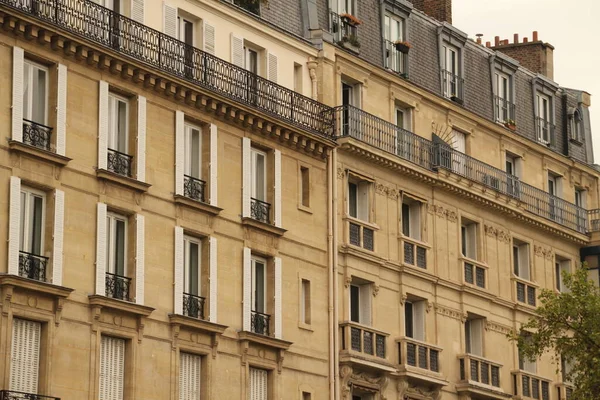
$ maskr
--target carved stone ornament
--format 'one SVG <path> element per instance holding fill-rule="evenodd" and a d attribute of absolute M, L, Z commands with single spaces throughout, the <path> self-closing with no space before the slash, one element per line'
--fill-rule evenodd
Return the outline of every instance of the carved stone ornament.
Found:
<path fill-rule="evenodd" d="M 462 311 L 443 306 L 439 304 L 435 304 L 435 309 L 437 314 L 438 314 L 464 322 L 465 319 L 466 321 L 466 317 L 465 315 Z"/>
<path fill-rule="evenodd" d="M 458 215 L 456 211 L 448 209 L 446 209 L 442 206 L 430 204 L 428 204 L 427 207 L 428 213 L 437 215 L 437 216 L 441 218 L 445 218 L 450 222 L 456 222 L 458 219 Z"/>
<path fill-rule="evenodd" d="M 348 288 L 350 285 L 352 281 L 352 276 L 347 276 L 346 275 L 344 284 L 345 288 Z"/>
<path fill-rule="evenodd" d="M 496 237 L 497 235 L 497 230 L 495 227 L 486 224 L 485 226 L 484 224 L 484 230 L 486 234 L 487 235 L 491 237 Z"/>
<path fill-rule="evenodd" d="M 380 285 L 376 284 L 373 285 L 373 289 L 372 291 L 373 297 L 377 297 L 378 294 L 380 289 Z"/>
<path fill-rule="evenodd" d="M 506 243 L 510 243 L 511 239 L 510 233 L 507 231 L 500 228 L 495 227 L 491 225 L 484 225 L 484 230 L 486 234 L 487 235 L 491 237 L 496 237 L 497 239 L 498 240 Z"/>
<path fill-rule="evenodd" d="M 375 187 L 376 193 L 387 197 L 393 200 L 396 200 L 399 196 L 399 192 L 395 189 L 379 183 L 376 183 Z"/>
<path fill-rule="evenodd" d="M 410 385 L 406 378 L 402 378 L 398 381 L 397 388 L 398 396 L 398 400 L 410 400 L 412 395 L 418 398 L 423 398 L 431 400 L 440 400 L 441 396 L 441 392 L 440 389 L 431 390 L 427 390 L 422 388 Z"/>
<path fill-rule="evenodd" d="M 551 248 L 546 248 L 542 246 L 535 245 L 534 247 L 534 251 L 535 255 L 539 257 L 543 257 L 549 260 L 553 260 L 553 253 Z"/>
<path fill-rule="evenodd" d="M 379 400 L 386 400 L 384 393 L 389 383 L 389 379 L 386 375 L 380 376 L 376 375 L 372 375 L 366 372 L 354 372 L 353 368 L 349 365 L 345 364 L 340 367 L 341 389 L 341 400 L 351 400 L 352 388 L 354 385 L 368 387 L 374 390 L 379 390 Z"/>
<path fill-rule="evenodd" d="M 338 167 L 337 170 L 337 178 L 339 179 L 343 179 L 345 175 L 345 171 L 342 167 Z"/>
<path fill-rule="evenodd" d="M 512 331 L 511 327 L 501 324 L 489 321 L 486 321 L 485 328 L 487 330 L 496 332 L 501 334 L 506 335 L 510 334 Z"/>

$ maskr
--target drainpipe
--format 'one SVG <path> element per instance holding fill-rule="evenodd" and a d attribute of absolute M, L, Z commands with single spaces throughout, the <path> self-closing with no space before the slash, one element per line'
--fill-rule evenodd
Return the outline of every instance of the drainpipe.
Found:
<path fill-rule="evenodd" d="M 339 399 L 340 394 L 339 377 L 339 331 L 338 327 L 339 315 L 338 277 L 338 225 L 337 170 L 337 149 L 333 147 L 332 154 L 332 177 L 333 181 L 332 188 L 332 212 L 331 216 L 332 220 L 333 236 L 333 249 L 332 253 L 333 265 L 333 281 L 334 319 L 333 323 L 334 349 L 334 368 L 335 390 L 335 399 Z"/>
<path fill-rule="evenodd" d="M 333 240 L 333 221 L 335 218 L 332 213 L 333 205 L 333 187 L 335 183 L 335 166 L 332 160 L 332 154 L 336 149 L 328 150 L 327 187 L 327 223 L 328 235 L 327 240 L 328 262 L 328 312 L 329 334 L 329 395 L 330 400 L 335 400 L 335 384 L 336 378 L 334 364 L 335 345 L 334 334 L 335 323 L 334 318 L 334 302 L 333 285 L 334 287 L 333 276 L 334 265 L 333 256 L 334 251 Z"/>

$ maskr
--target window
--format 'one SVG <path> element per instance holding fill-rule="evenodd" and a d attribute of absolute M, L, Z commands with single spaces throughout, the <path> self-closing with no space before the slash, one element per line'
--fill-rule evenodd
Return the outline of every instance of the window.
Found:
<path fill-rule="evenodd" d="M 257 257 L 253 257 L 252 260 L 252 311 L 262 313 L 266 313 L 267 307 L 266 300 L 267 278 L 267 265 L 266 260 Z"/>
<path fill-rule="evenodd" d="M 187 176 L 198 179 L 202 179 L 202 129 L 196 126 L 186 123 L 184 128 L 185 136 L 185 155 L 184 166 L 185 170 L 184 172 Z"/>
<path fill-rule="evenodd" d="M 268 400 L 268 371 L 261 369 L 251 367 L 249 368 L 250 378 L 250 393 L 249 400 Z"/>
<path fill-rule="evenodd" d="M 518 350 L 519 360 L 519 369 L 533 374 L 537 373 L 537 365 L 536 360 L 530 360 L 523 354 L 521 350 Z M 527 332 L 521 332 L 521 336 L 525 338 L 526 341 L 531 339 L 531 335 Z"/>
<path fill-rule="evenodd" d="M 179 400 L 199 400 L 201 397 L 202 367 L 202 357 L 198 355 L 181 352 L 180 357 L 179 391 Z"/>
<path fill-rule="evenodd" d="M 552 138 L 553 132 L 553 128 L 551 118 L 551 103 L 549 97 L 540 93 L 536 93 L 536 111 L 537 115 L 536 119 L 537 137 L 539 141 L 545 144 L 550 144 Z"/>
<path fill-rule="evenodd" d="M 581 114 L 578 110 L 575 110 L 571 119 L 571 139 L 577 142 L 583 142 L 583 126 Z"/>
<path fill-rule="evenodd" d="M 514 120 L 514 105 L 512 101 L 513 98 L 512 93 L 512 77 L 509 75 L 496 70 L 494 77 L 494 87 L 496 95 L 495 104 L 495 117 L 497 122 L 503 123 L 509 120 Z"/>
<path fill-rule="evenodd" d="M 406 301 L 404 305 L 405 323 L 405 336 L 411 338 L 422 341 L 425 341 L 425 312 L 426 302 L 422 300 L 420 301 Z"/>
<path fill-rule="evenodd" d="M 575 190 L 575 195 L 574 199 L 575 201 L 575 205 L 584 209 L 587 209 L 587 194 L 586 190 L 577 188 Z"/>
<path fill-rule="evenodd" d="M 518 240 L 513 238 L 513 272 L 516 276 L 525 280 L 531 280 L 530 267 L 530 257 L 529 244 Z"/>
<path fill-rule="evenodd" d="M 484 324 L 485 320 L 482 318 L 471 316 L 465 321 L 465 337 L 466 353 L 478 356 L 483 357 L 483 340 Z"/>
<path fill-rule="evenodd" d="M 99 369 L 99 400 L 123 400 L 125 361 L 126 344 L 124 339 L 117 338 L 103 335 L 101 339 L 100 364 Z"/>
<path fill-rule="evenodd" d="M 342 111 L 342 133 L 347 136 L 350 135 L 358 137 L 356 138 L 361 138 L 360 126 L 356 122 L 357 117 L 356 112 L 353 108 L 360 108 L 360 85 L 346 82 L 342 82 L 342 91 L 341 95 L 343 108 Z"/>
<path fill-rule="evenodd" d="M 348 212 L 349 216 L 355 218 L 368 222 L 369 220 L 369 205 L 370 189 L 371 183 L 367 181 L 361 181 L 357 179 L 350 179 L 348 185 Z"/>
<path fill-rule="evenodd" d="M 301 302 L 300 307 L 301 313 L 300 318 L 302 323 L 307 325 L 311 324 L 311 294 L 310 281 L 302 278 L 301 283 Z"/>
<path fill-rule="evenodd" d="M 562 197 L 562 177 L 549 172 L 548 175 L 548 193 L 554 196 L 561 197 Z"/>
<path fill-rule="evenodd" d="M 461 252 L 464 257 L 474 260 L 477 260 L 477 255 L 478 225 L 477 223 L 464 218 L 463 217 L 461 225 Z"/>
<path fill-rule="evenodd" d="M 195 46 L 194 39 L 194 24 L 190 19 L 180 16 L 177 17 L 178 31 L 178 39 L 186 44 L 190 46 Z"/>
<path fill-rule="evenodd" d="M 300 166 L 300 187 L 301 205 L 305 207 L 310 207 L 310 171 L 308 167 Z"/>
<path fill-rule="evenodd" d="M 350 321 L 366 325 L 371 325 L 371 285 L 372 284 L 360 281 L 354 280 L 350 287 Z"/>
<path fill-rule="evenodd" d="M 245 65 L 246 69 L 254 74 L 258 75 L 259 73 L 259 58 L 258 51 L 251 48 L 246 47 L 245 50 Z"/>
<path fill-rule="evenodd" d="M 563 356 L 561 356 L 561 372 L 562 382 L 572 384 L 571 376 L 573 368 L 573 364 L 572 360 L 567 359 Z"/>
<path fill-rule="evenodd" d="M 453 136 L 453 140 L 452 145 L 453 149 L 461 153 L 465 153 L 466 151 L 466 137 L 465 133 L 462 132 L 457 130 L 452 130 Z"/>
<path fill-rule="evenodd" d="M 9 390 L 33 394 L 38 394 L 39 367 L 41 336 L 41 323 L 17 318 L 13 319 L 10 373 Z"/>
<path fill-rule="evenodd" d="M 109 115 L 108 146 L 109 150 L 117 151 L 124 154 L 128 154 L 128 139 L 129 117 L 129 100 L 113 93 L 109 93 Z"/>
<path fill-rule="evenodd" d="M 126 265 L 127 261 L 127 230 L 128 222 L 126 217 L 108 212 L 107 216 L 106 235 L 106 256 L 107 264 L 106 296 L 124 300 L 129 300 L 130 279 L 126 277 L 127 271 Z"/>
<path fill-rule="evenodd" d="M 422 203 L 418 201 L 414 200 L 410 198 L 403 198 L 402 207 L 402 233 L 404 236 L 412 238 L 416 240 L 421 240 L 421 217 Z"/>
<path fill-rule="evenodd" d="M 262 151 L 252 147 L 252 189 L 251 194 L 252 198 L 265 202 L 267 198 L 267 186 L 266 182 L 267 178 L 267 154 L 263 151 Z"/>
<path fill-rule="evenodd" d="M 356 11 L 355 0 L 338 0 L 339 12 L 339 14 L 343 14 L 345 13 L 356 16 Z"/>
<path fill-rule="evenodd" d="M 21 220 L 20 251 L 24 253 L 21 257 L 30 255 L 35 256 L 42 256 L 44 252 L 45 200 L 45 195 L 43 192 L 23 187 L 21 189 L 21 204 L 20 208 L 21 214 L 20 218 Z"/>
<path fill-rule="evenodd" d="M 301 64 L 295 63 L 294 64 L 294 91 L 298 93 L 303 93 L 303 68 Z"/>
<path fill-rule="evenodd" d="M 48 125 L 48 68 L 28 60 L 24 60 L 23 89 L 23 118 L 28 122 L 32 122 L 37 124 Z"/>
<path fill-rule="evenodd" d="M 412 116 L 411 109 L 398 106 L 396 106 L 395 111 L 395 118 L 397 127 L 408 131 L 412 131 Z"/>
<path fill-rule="evenodd" d="M 442 62 L 443 92 L 445 97 L 452 98 L 462 99 L 462 79 L 460 78 L 459 65 L 459 49 L 444 43 L 443 49 Z"/>
<path fill-rule="evenodd" d="M 400 41 L 405 41 L 405 19 L 387 14 L 385 17 L 384 38 L 386 49 L 385 57 L 386 67 L 391 70 L 402 74 L 406 72 L 406 65 L 407 55 L 396 49 L 395 42 Z"/>
<path fill-rule="evenodd" d="M 506 183 L 507 185 L 506 189 L 508 194 L 516 197 L 520 197 L 520 185 L 519 181 L 521 177 L 522 165 L 522 158 L 512 154 L 506 152 L 505 166 L 505 170 L 508 174 Z"/>
<path fill-rule="evenodd" d="M 307 392 L 302 392 L 302 400 L 312 400 L 312 397 L 311 393 Z"/>
<path fill-rule="evenodd" d="M 122 12 L 121 1 L 119 0 L 97 0 L 96 3 L 113 11 L 120 14 L 124 14 Z"/>
<path fill-rule="evenodd" d="M 570 260 L 562 259 L 556 256 L 555 265 L 555 273 L 556 289 L 560 292 L 564 292 L 568 290 L 564 285 L 563 278 L 562 276 L 563 272 L 570 272 L 570 264 L 571 264 Z"/>
<path fill-rule="evenodd" d="M 184 315 L 204 319 L 204 298 L 201 297 L 201 263 L 202 245 L 200 240 L 194 237 L 184 236 L 184 277 L 183 281 L 184 285 Z"/>

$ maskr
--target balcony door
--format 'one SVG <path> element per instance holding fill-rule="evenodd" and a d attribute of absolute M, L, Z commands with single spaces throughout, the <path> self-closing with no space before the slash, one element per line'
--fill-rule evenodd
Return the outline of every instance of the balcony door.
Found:
<path fill-rule="evenodd" d="M 184 293 L 190 294 L 194 296 L 201 296 L 201 287 L 200 283 L 201 275 L 201 271 L 200 267 L 201 263 L 201 242 L 196 238 L 186 236 L 184 239 Z"/>
<path fill-rule="evenodd" d="M 129 103 L 127 99 L 110 92 L 109 96 L 108 147 L 111 150 L 115 150 L 124 154 L 128 154 L 128 147 L 129 109 Z"/>
<path fill-rule="evenodd" d="M 28 122 L 32 122 L 36 124 L 47 125 L 48 107 L 48 69 L 44 66 L 27 60 L 24 62 L 23 87 L 23 118 Z"/>
<path fill-rule="evenodd" d="M 252 300 L 251 298 L 252 306 L 252 311 L 264 314 L 266 314 L 267 308 L 266 300 L 267 278 L 267 267 L 266 260 L 256 257 L 252 259 Z"/>
<path fill-rule="evenodd" d="M 183 47 L 181 53 L 177 55 L 182 58 L 184 68 L 184 72 L 187 77 L 192 77 L 194 67 L 193 62 L 195 29 L 194 23 L 189 19 L 179 16 L 177 18 L 177 29 L 178 39 L 183 43 Z"/>
<path fill-rule="evenodd" d="M 21 224 L 20 247 L 20 251 L 28 253 L 35 256 L 42 256 L 44 247 L 44 227 L 45 223 L 44 219 L 45 197 L 44 193 L 30 189 L 21 189 Z"/>
<path fill-rule="evenodd" d="M 445 74 L 444 79 L 444 95 L 447 97 L 459 96 L 458 89 L 458 75 L 459 71 L 458 64 L 458 50 L 455 48 L 448 45 L 444 45 L 443 48 L 444 53 L 442 59 L 442 66 Z"/>
<path fill-rule="evenodd" d="M 341 95 L 342 101 L 342 132 L 344 136 L 350 135 L 360 139 L 360 126 L 358 117 L 359 113 L 358 109 L 360 105 L 360 93 L 358 85 L 342 82 L 342 91 Z"/>
<path fill-rule="evenodd" d="M 260 72 L 259 69 L 259 52 L 253 48 L 245 47 L 244 50 L 245 54 L 244 61 L 245 69 L 249 71 L 252 74 L 249 74 L 247 83 L 248 87 L 248 101 L 252 103 L 252 104 L 256 104 L 258 100 L 258 76 Z"/>
<path fill-rule="evenodd" d="M 107 247 L 107 272 L 122 277 L 126 277 L 126 265 L 127 243 L 127 219 L 123 216 L 111 213 L 107 213 Z"/>
<path fill-rule="evenodd" d="M 497 95 L 495 111 L 496 117 L 496 121 L 503 123 L 513 118 L 510 114 L 510 106 L 512 98 L 510 88 L 510 79 L 508 75 L 499 72 L 495 72 L 495 81 L 496 95 Z"/>

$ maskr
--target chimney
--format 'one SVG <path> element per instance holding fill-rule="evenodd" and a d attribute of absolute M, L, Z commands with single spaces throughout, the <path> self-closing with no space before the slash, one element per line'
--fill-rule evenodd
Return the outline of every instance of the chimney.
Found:
<path fill-rule="evenodd" d="M 438 20 L 438 21 L 445 22 L 452 24 L 452 0 L 412 0 L 413 7 Z"/>
<path fill-rule="evenodd" d="M 531 42 L 525 36 L 522 42 L 519 42 L 519 35 L 514 33 L 514 43 L 508 43 L 508 40 L 500 41 L 497 36 L 495 42 L 491 48 L 501 52 L 519 61 L 522 66 L 536 73 L 540 73 L 553 81 L 553 53 L 554 47 L 548 43 L 539 40 L 537 31 L 533 31 Z"/>

